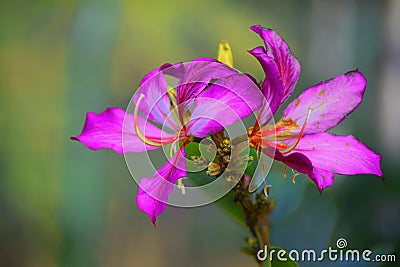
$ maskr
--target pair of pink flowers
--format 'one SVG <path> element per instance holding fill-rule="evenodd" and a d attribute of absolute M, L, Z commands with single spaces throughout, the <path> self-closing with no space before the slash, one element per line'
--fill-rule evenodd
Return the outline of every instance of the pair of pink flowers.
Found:
<path fill-rule="evenodd" d="M 108 108 L 102 114 L 88 113 L 82 133 L 72 139 L 80 141 L 89 148 L 95 150 L 107 147 L 119 153 L 138 152 L 152 150 L 167 144 L 177 145 L 176 153 L 158 170 L 152 178 L 143 178 L 140 182 L 137 202 L 139 209 L 147 213 L 154 224 L 158 215 L 164 210 L 174 184 L 178 179 L 186 176 L 186 167 L 184 147 L 189 142 L 201 139 L 220 132 L 226 127 L 255 112 L 259 113 L 255 125 L 249 129 L 249 141 L 253 147 L 310 177 L 320 190 L 332 185 L 335 173 L 348 175 L 363 174 L 374 174 L 382 177 L 380 166 L 381 157 L 352 136 L 337 136 L 326 132 L 339 123 L 361 103 L 367 80 L 359 71 L 350 72 L 307 89 L 283 110 L 283 117 L 274 125 L 267 124 L 280 106 L 291 96 L 300 74 L 300 65 L 282 38 L 275 32 L 257 25 L 250 28 L 263 39 L 265 46 L 259 46 L 249 51 L 260 62 L 266 77 L 259 87 L 249 75 L 245 75 L 222 63 L 208 58 L 197 59 L 187 64 L 164 65 L 144 77 L 134 98 L 135 108 L 134 114 L 129 114 L 118 108 Z M 175 88 L 168 88 L 165 77 L 166 73 L 179 80 Z M 266 99 L 260 99 L 260 90 Z"/>

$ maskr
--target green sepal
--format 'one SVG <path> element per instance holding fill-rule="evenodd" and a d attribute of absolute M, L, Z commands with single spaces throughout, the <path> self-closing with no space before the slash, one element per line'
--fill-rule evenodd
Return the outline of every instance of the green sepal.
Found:
<path fill-rule="evenodd" d="M 248 165 L 245 171 L 245 174 L 249 175 L 250 177 L 254 177 L 253 176 L 256 170 L 257 166 L 258 158 L 257 151 L 253 148 L 249 148 L 249 157 L 253 157 L 253 160 L 248 162 Z"/>

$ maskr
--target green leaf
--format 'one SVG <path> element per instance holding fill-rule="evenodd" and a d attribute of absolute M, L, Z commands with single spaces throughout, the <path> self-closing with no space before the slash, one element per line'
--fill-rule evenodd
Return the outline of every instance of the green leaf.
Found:
<path fill-rule="evenodd" d="M 272 267 L 270 259 L 268 259 L 270 258 L 266 259 L 264 263 L 264 267 Z"/>
<path fill-rule="evenodd" d="M 234 195 L 232 191 L 231 191 L 223 197 L 215 202 L 221 208 L 237 222 L 244 227 L 247 228 L 246 220 L 244 216 L 243 212 L 240 206 L 234 200 Z"/>
<path fill-rule="evenodd" d="M 237 222 L 244 227 L 247 228 L 246 221 L 241 208 L 234 200 L 234 194 L 231 190 L 230 192 L 215 202 L 213 202 L 222 209 Z M 195 173 L 187 173 L 188 179 L 196 186 L 200 186 L 211 182 L 216 178 L 205 175 L 205 171 Z"/>
<path fill-rule="evenodd" d="M 274 246 L 269 249 L 269 256 L 271 255 L 271 251 L 274 250 L 274 252 L 272 255 L 272 260 L 270 263 L 270 265 L 266 265 L 264 266 L 279 267 L 299 267 L 297 263 L 289 258 L 289 256 L 287 252 L 283 249 L 279 247 Z M 278 253 L 282 254 L 280 257 L 280 258 L 284 258 L 288 260 L 284 261 L 280 261 L 278 258 Z M 283 251 L 283 252 L 282 252 L 279 251 Z M 284 256 L 283 253 L 284 252 Z"/>
<path fill-rule="evenodd" d="M 190 160 L 192 156 L 199 156 L 201 154 L 199 149 L 199 145 L 201 144 L 194 142 L 189 142 L 189 143 L 185 145 L 184 149 L 186 153 L 186 158 Z"/>
<path fill-rule="evenodd" d="M 241 208 L 234 200 L 234 194 L 231 190 L 230 192 L 215 202 L 214 203 L 222 209 L 237 222 L 244 227 L 247 228 L 246 221 L 243 212 Z M 188 172 L 187 177 L 195 186 L 199 186 L 207 184 L 213 181 L 217 177 L 211 177 L 205 174 L 205 170 L 198 172 Z M 192 156 L 200 156 L 200 147 L 199 149 L 200 144 L 195 142 L 190 142 L 185 146 L 186 158 L 190 160 Z"/>

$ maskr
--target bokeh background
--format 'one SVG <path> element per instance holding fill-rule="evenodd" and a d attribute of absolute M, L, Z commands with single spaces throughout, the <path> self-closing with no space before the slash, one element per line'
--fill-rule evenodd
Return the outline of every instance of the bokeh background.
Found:
<path fill-rule="evenodd" d="M 152 69 L 166 62 L 188 61 L 196 57 L 215 57 L 219 39 L 229 40 L 234 53 L 235 67 L 262 80 L 262 71 L 256 60 L 245 51 L 261 44 L 261 40 L 249 30 L 249 25 L 258 24 L 275 29 L 286 39 L 303 67 L 295 96 L 310 85 L 357 68 L 367 76 L 368 84 L 363 103 L 333 132 L 341 134 L 353 134 L 383 155 L 382 166 L 386 181 L 373 176 L 336 177 L 335 185 L 321 194 L 305 175 L 298 176 L 296 185 L 282 178 L 282 165 L 276 164 L 267 180 L 274 186 L 270 194 L 277 200 L 276 211 L 272 218 L 272 243 L 287 248 L 324 248 L 335 243 L 340 236 L 346 238 L 351 248 L 368 249 L 396 254 L 400 262 L 400 156 L 400 27 L 400 1 L 227 1 L 170 1 L 86 0 L 52 1 L 2 0 L 0 4 L 0 176 L 0 266 L 86 266 L 255 266 L 253 259 L 238 252 L 247 233 L 215 206 L 187 209 L 169 207 L 159 220 L 155 229 L 145 214 L 137 210 L 135 200 L 137 186 L 130 176 L 122 156 L 110 151 L 90 151 L 80 144 L 69 140 L 69 136 L 79 134 L 87 111 L 101 112 L 108 106 L 125 108 L 143 76 Z M 327 266 L 322 264 L 305 263 L 301 266 Z"/>

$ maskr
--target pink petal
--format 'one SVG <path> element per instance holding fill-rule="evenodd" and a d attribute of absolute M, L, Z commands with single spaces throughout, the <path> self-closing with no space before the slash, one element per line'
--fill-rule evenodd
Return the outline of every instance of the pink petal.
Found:
<path fill-rule="evenodd" d="M 166 126 L 171 130 L 180 131 L 178 123 L 171 120 L 171 116 L 167 116 L 171 113 L 171 105 L 169 97 L 167 93 L 167 82 L 164 75 L 169 75 L 179 79 L 179 83 L 176 88 L 177 94 L 177 101 L 180 118 L 184 118 L 184 110 L 188 109 L 192 103 L 193 99 L 207 86 L 210 81 L 216 78 L 226 77 L 237 73 L 237 71 L 211 58 L 198 58 L 186 64 L 179 63 L 175 65 L 166 64 L 152 71 L 144 77 L 134 98 L 136 104 L 141 94 L 145 95 L 140 104 L 139 110 L 144 116 L 156 122 Z"/>
<path fill-rule="evenodd" d="M 382 172 L 380 166 L 381 156 L 373 151 L 364 144 L 352 136 L 338 136 L 327 133 L 319 133 L 317 134 L 307 135 L 302 138 L 294 150 L 289 155 L 283 155 L 278 152 L 277 159 L 282 161 L 288 165 L 301 172 L 308 174 L 310 178 L 314 181 L 320 190 L 321 190 L 333 184 L 334 174 L 352 175 L 361 174 L 373 174 L 382 177 Z M 293 157 L 299 158 L 301 154 L 303 158 L 293 164 Z M 308 166 L 311 162 L 312 168 L 307 167 L 302 169 L 298 168 L 299 164 L 303 166 Z M 304 155 L 308 159 L 304 159 Z"/>
<path fill-rule="evenodd" d="M 313 168 L 312 163 L 306 156 L 300 153 L 294 153 L 287 155 L 285 155 L 281 153 L 277 150 L 274 151 L 274 154 L 268 153 L 265 152 L 268 150 L 264 149 L 263 150 L 264 153 L 271 157 L 273 156 L 275 160 L 278 160 L 283 162 L 288 166 L 302 173 L 303 173 L 307 174 L 312 172 Z"/>
<path fill-rule="evenodd" d="M 259 121 L 262 125 L 267 124 L 273 115 L 281 105 L 284 91 L 283 85 L 280 76 L 279 70 L 273 58 L 267 55 L 263 47 L 258 47 L 249 51 L 252 55 L 256 57 L 262 66 L 266 75 L 262 85 L 262 91 L 271 111 L 270 113 L 261 112 L 260 114 Z"/>
<path fill-rule="evenodd" d="M 281 103 L 288 99 L 292 93 L 300 75 L 300 65 L 281 36 L 272 30 L 264 28 L 259 25 L 255 25 L 250 28 L 255 32 L 264 40 L 265 46 L 265 50 L 261 51 L 258 47 L 250 52 L 259 60 L 263 67 L 266 74 L 266 79 L 270 80 L 266 83 L 267 88 L 263 89 L 268 100 L 270 94 L 280 94 L 273 91 L 277 90 L 281 90 L 280 86 L 275 88 L 270 85 L 276 83 L 272 79 L 276 79 L 275 74 L 275 69 L 269 61 L 273 60 L 279 73 L 279 79 L 282 85 L 283 90 L 282 94 Z M 260 56 L 263 52 L 266 56 Z"/>
<path fill-rule="evenodd" d="M 339 123 L 361 103 L 363 94 L 366 86 L 366 80 L 362 73 L 358 71 L 353 71 L 311 87 L 306 90 L 297 98 L 287 106 L 283 113 L 283 121 L 292 120 L 299 126 L 290 132 L 297 134 L 305 121 L 308 111 L 312 108 L 304 133 L 307 134 L 323 132 L 333 127 Z"/>
<path fill-rule="evenodd" d="M 233 124 L 237 121 L 249 115 L 260 108 L 263 97 L 257 85 L 246 74 L 236 74 L 228 77 L 217 80 L 211 85 L 198 95 L 194 101 L 194 108 L 190 119 L 187 125 L 188 132 L 197 137 L 204 137 L 211 133 L 216 133 L 222 130 L 223 126 L 228 126 Z"/>
<path fill-rule="evenodd" d="M 132 114 L 127 114 L 123 109 L 117 108 L 108 108 L 103 113 L 98 114 L 91 112 L 87 113 L 85 124 L 81 134 L 75 137 L 71 137 L 71 139 L 79 141 L 90 149 L 95 150 L 106 148 L 111 149 L 121 154 L 128 152 L 139 152 L 156 149 L 156 147 L 144 144 L 138 137 L 135 130 L 133 116 Z M 139 117 L 139 125 L 143 132 L 152 137 L 172 137 L 168 134 L 161 131 L 158 127 L 146 122 L 143 118 Z"/>
<path fill-rule="evenodd" d="M 185 152 L 182 148 L 173 158 L 159 169 L 152 178 L 142 178 L 139 185 L 138 193 L 136 197 L 138 208 L 148 214 L 151 221 L 155 226 L 156 219 L 166 208 L 168 201 L 168 196 L 173 192 L 175 180 L 186 176 L 185 166 L 186 163 L 184 157 Z"/>
<path fill-rule="evenodd" d="M 198 58 L 184 65 L 185 70 L 181 78 L 177 87 L 177 101 L 178 105 L 181 104 L 187 109 L 191 104 L 191 100 L 195 98 L 208 84 L 212 80 L 217 78 L 221 78 L 229 76 L 233 74 L 237 74 L 237 71 L 232 68 L 213 59 L 209 58 Z"/>
<path fill-rule="evenodd" d="M 140 87 L 136 93 L 134 97 L 134 101 L 135 105 L 136 105 L 141 94 L 145 95 L 140 102 L 139 110 L 143 115 L 145 117 L 149 119 L 167 127 L 172 130 L 179 130 L 178 126 L 174 121 L 166 119 L 171 111 L 171 105 L 170 100 L 168 94 L 167 82 L 164 75 L 171 69 L 178 68 L 180 65 L 173 66 L 169 64 L 165 64 L 158 69 L 153 70 L 144 77 L 140 83 Z"/>

